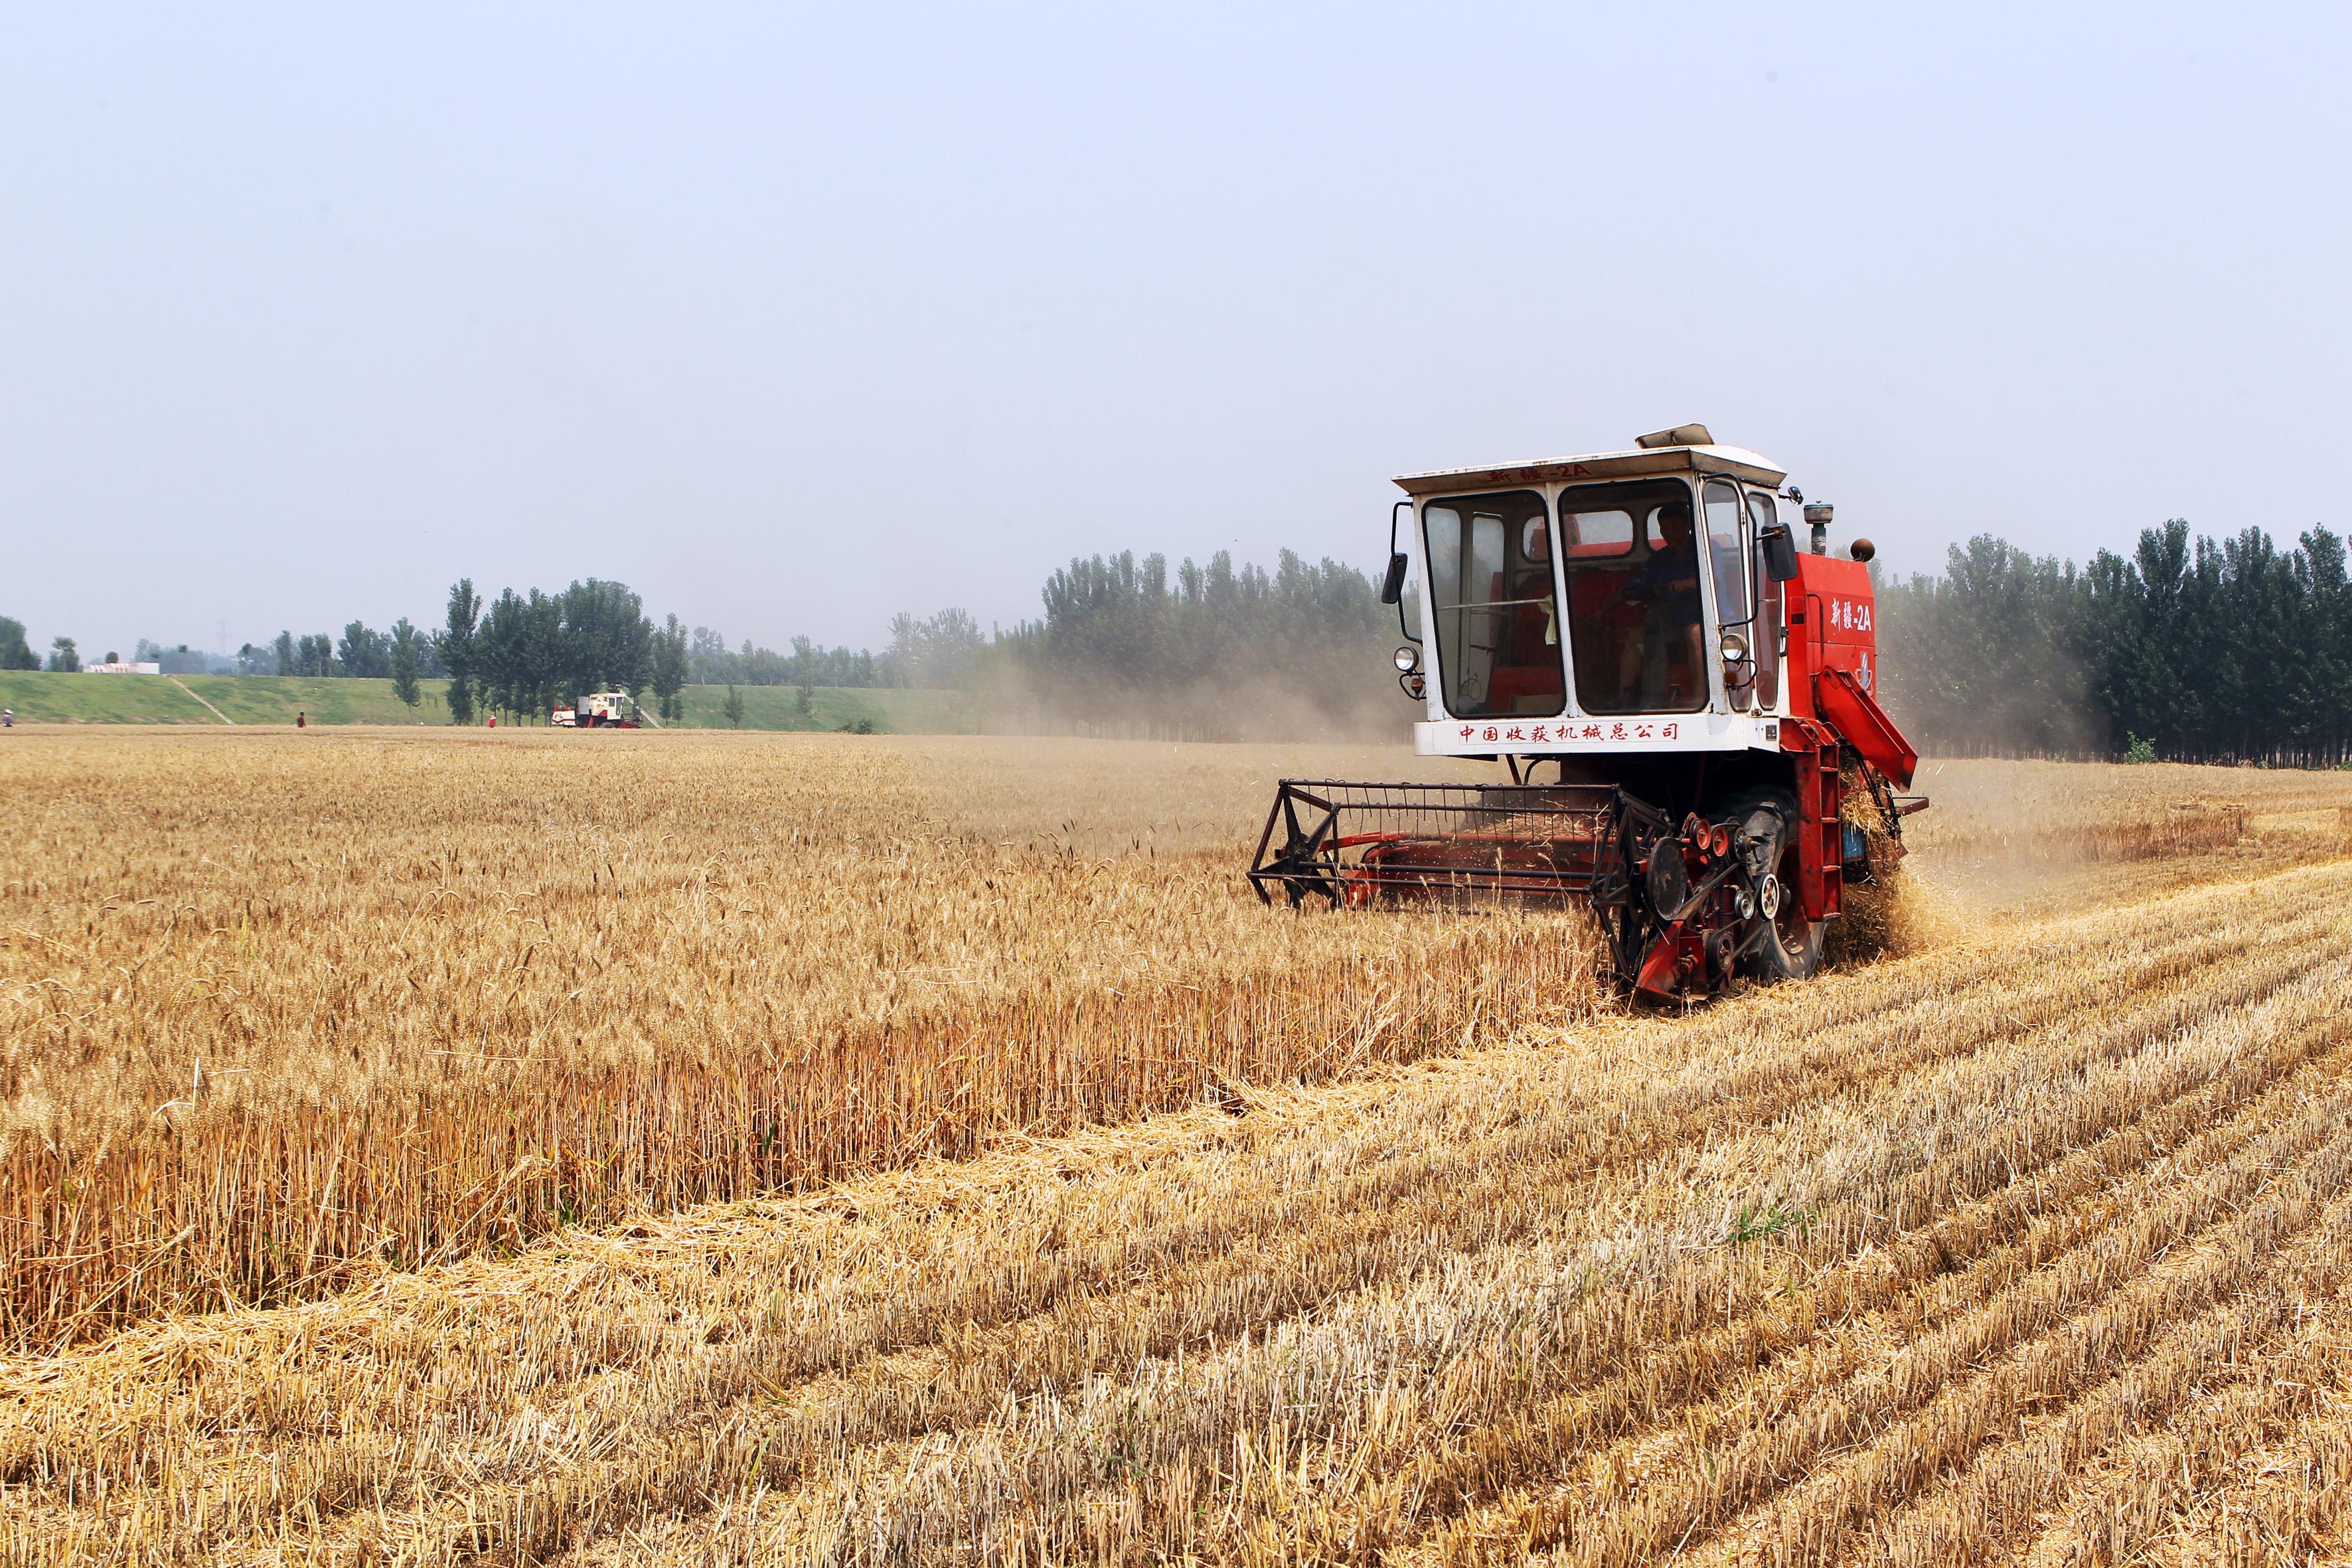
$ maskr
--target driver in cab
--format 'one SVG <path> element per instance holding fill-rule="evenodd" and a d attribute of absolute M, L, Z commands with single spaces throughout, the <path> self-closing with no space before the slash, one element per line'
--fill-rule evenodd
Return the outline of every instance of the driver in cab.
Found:
<path fill-rule="evenodd" d="M 1695 680 L 1700 659 L 1702 610 L 1692 516 L 1686 503 L 1671 502 L 1660 508 L 1655 521 L 1664 540 L 1628 578 L 1622 592 L 1622 601 L 1645 606 L 1641 658 L 1641 701 L 1645 708 L 1661 708 L 1670 700 L 1669 684 L 1677 665 L 1686 680 Z"/>

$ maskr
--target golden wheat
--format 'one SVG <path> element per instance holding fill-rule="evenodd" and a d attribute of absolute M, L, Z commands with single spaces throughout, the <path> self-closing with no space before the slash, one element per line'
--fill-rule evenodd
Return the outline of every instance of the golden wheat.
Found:
<path fill-rule="evenodd" d="M 1975 763 L 1975 786 L 1921 819 L 1911 875 L 1958 869 L 1940 944 L 1675 1017 L 1589 1010 L 1423 1037 L 1415 1065 L 1287 1052 L 1234 1068 L 1218 1099 L 1124 1125 L 1025 1139 L 1000 1121 L 993 1150 L 855 1177 L 783 1195 L 563 1230 L 518 1254 L 367 1268 L 331 1300 L 173 1317 L 0 1371 L 0 1561 L 869 1563 L 1646 1561 L 2299 1561 L 2339 1542 L 2352 1496 L 2352 873 L 2332 820 L 2351 780 L 2081 768 L 2043 798 Z M 1161 982 L 1213 969 L 1218 942 L 1271 934 L 1238 984 L 1360 990 L 1415 952 L 1432 987 L 1486 973 L 1496 1010 L 1538 927 L 1413 916 L 1268 917 L 1216 898 L 1263 784 L 1264 752 L 1072 748 L 1029 798 L 984 747 L 818 753 L 835 779 L 874 755 L 930 770 L 877 812 L 930 811 L 936 836 L 898 835 L 837 805 L 808 862 L 993 877 L 1016 850 L 1033 909 L 1005 931 L 991 1005 L 1025 983 L 1138 990 L 1136 951 L 1155 942 Z M 1937 837 L 1975 817 L 2055 844 L 2092 820 L 2147 825 L 2060 865 L 2025 855 L 2002 868 Z M 1082 840 L 1088 878 L 1150 890 L 1156 919 L 1126 928 L 1053 868 L 1079 864 L 1046 831 Z M 693 906 L 613 860 L 619 889 L 680 924 Z M 1141 835 L 1155 795 L 1200 826 L 1161 853 Z M 1022 941 L 1088 970 L 1071 979 L 1014 972 Z M 590 923 L 542 899 L 548 942 Z M 495 764 L 525 773 L 569 759 L 531 747 Z M 752 923 L 756 880 L 714 902 Z M 251 1089 L 242 1115 L 292 1114 Z"/>
<path fill-rule="evenodd" d="M 1240 879 L 1236 844 L 1263 814 L 1276 771 L 1396 769 L 1412 759 L 1328 751 L 790 738 L 465 733 L 446 737 L 63 736 L 10 751 L 0 924 L 0 1342 L 58 1342 L 157 1310 L 316 1293 L 367 1258 L 404 1265 L 521 1240 L 555 1225 L 767 1190 L 1183 1103 L 1230 1082 L 1312 1078 L 1458 1044 L 1503 1017 L 1580 1016 L 1599 999 L 1582 925 L 1555 912 L 1348 925 L 1261 909 Z"/>

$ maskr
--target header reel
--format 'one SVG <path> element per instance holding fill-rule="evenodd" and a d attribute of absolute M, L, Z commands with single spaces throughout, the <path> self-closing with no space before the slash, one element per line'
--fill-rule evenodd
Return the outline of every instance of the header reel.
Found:
<path fill-rule="evenodd" d="M 1799 906 L 1795 801 L 1769 789 L 1752 792 L 1709 816 L 1689 812 L 1680 822 L 1618 785 L 1445 785 L 1284 780 L 1247 875 L 1263 902 L 1283 895 L 1295 909 L 1315 899 L 1335 908 L 1433 904 L 1466 908 L 1583 901 L 1600 919 L 1617 983 L 1655 1002 L 1714 994 L 1743 975 L 1772 980 L 1809 975 L 1821 962 L 1820 927 Z"/>

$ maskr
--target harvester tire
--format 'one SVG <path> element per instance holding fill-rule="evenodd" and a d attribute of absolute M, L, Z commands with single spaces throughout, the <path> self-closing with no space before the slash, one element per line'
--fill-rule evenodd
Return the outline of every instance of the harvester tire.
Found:
<path fill-rule="evenodd" d="M 1748 831 L 1751 841 L 1765 841 L 1750 860 L 1750 871 L 1760 889 L 1768 873 L 1773 879 L 1778 896 L 1769 914 L 1760 906 L 1751 919 L 1763 928 L 1749 958 L 1755 975 L 1767 984 L 1811 977 L 1822 964 L 1827 922 L 1805 919 L 1798 895 L 1799 848 L 1791 826 L 1800 817 L 1794 795 L 1782 790 L 1764 789 L 1741 793 L 1715 813 L 1717 820 Z"/>

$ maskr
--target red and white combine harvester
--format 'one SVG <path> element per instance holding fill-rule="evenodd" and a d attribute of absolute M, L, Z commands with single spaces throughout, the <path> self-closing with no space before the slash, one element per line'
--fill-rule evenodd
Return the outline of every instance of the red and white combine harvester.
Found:
<path fill-rule="evenodd" d="M 591 693 L 581 700 L 577 707 L 560 705 L 553 708 L 550 722 L 556 727 L 590 728 L 641 728 L 640 710 L 635 700 L 625 691 Z"/>
<path fill-rule="evenodd" d="M 1283 780 L 1249 874 L 1259 894 L 1357 908 L 1401 901 L 1584 900 L 1601 917 L 1621 982 L 1654 999 L 1713 994 L 1742 975 L 1771 980 L 1811 974 L 1849 882 L 1865 880 L 1900 856 L 1902 818 L 1927 803 L 1907 795 L 1917 754 L 1879 705 L 1869 542 L 1856 539 L 1846 560 L 1826 553 L 1832 507 L 1807 503 L 1782 469 L 1756 452 L 1716 444 L 1703 425 L 1643 436 L 1633 450 L 1401 477 L 1383 600 L 1397 605 L 1408 641 L 1395 658 L 1406 691 L 1427 704 L 1415 742 L 1419 753 L 1504 762 L 1509 783 L 1446 784 Z M 1810 530 L 1810 552 L 1798 549 L 1798 520 Z"/>

